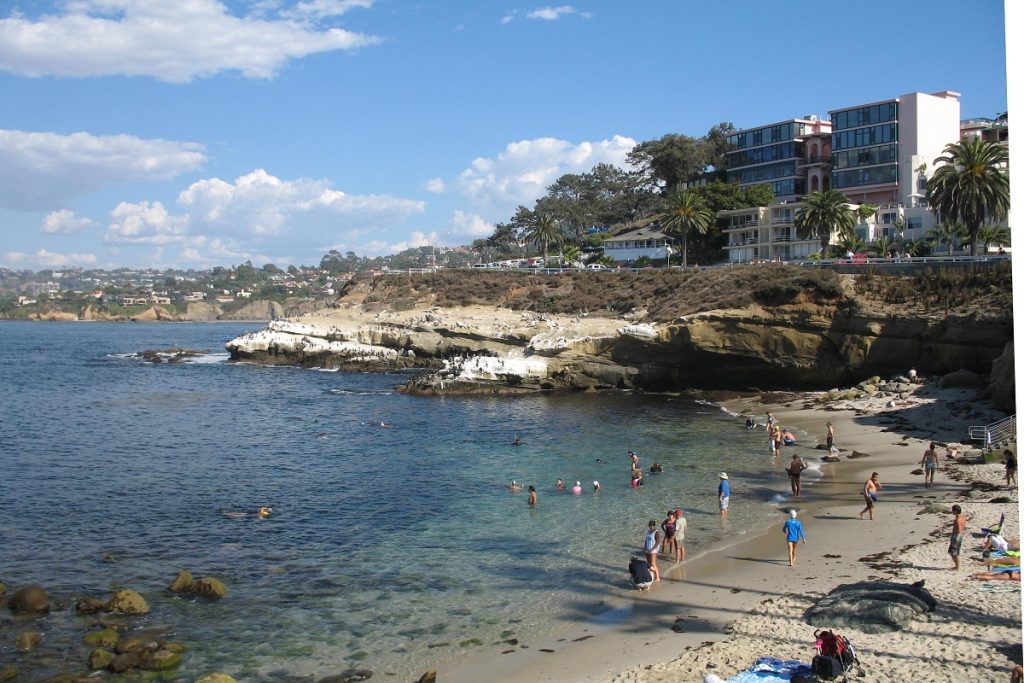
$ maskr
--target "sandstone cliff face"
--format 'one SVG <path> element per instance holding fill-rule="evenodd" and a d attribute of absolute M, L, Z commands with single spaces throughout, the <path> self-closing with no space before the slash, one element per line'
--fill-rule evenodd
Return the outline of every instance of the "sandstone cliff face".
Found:
<path fill-rule="evenodd" d="M 537 391 L 561 389 L 641 388 L 650 390 L 827 387 L 854 382 L 871 375 L 890 375 L 914 366 L 926 374 L 941 374 L 962 368 L 988 375 L 1013 334 L 1009 322 L 869 316 L 847 313 L 833 307 L 803 305 L 774 308 L 753 307 L 696 314 L 664 324 L 634 323 L 612 319 L 546 316 L 489 308 L 365 312 L 357 307 L 274 323 L 264 330 L 226 344 L 234 359 L 283 364 L 366 369 L 433 368 L 436 372 L 413 379 L 406 390 L 424 393 Z M 1006 373 L 1006 361 L 995 372 Z"/>

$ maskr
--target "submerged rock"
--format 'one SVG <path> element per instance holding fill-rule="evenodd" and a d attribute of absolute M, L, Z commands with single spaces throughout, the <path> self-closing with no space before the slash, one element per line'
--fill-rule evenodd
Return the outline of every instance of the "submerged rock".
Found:
<path fill-rule="evenodd" d="M 205 577 L 194 582 L 191 586 L 189 590 L 193 593 L 210 600 L 219 600 L 227 595 L 227 589 L 224 583 L 212 577 Z"/>
<path fill-rule="evenodd" d="M 28 652 L 37 648 L 41 642 L 42 637 L 41 634 L 35 631 L 25 631 L 18 634 L 15 640 L 17 649 L 22 652 Z"/>
<path fill-rule="evenodd" d="M 238 683 L 235 679 L 229 675 L 220 673 L 214 673 L 196 680 L 195 683 Z"/>
<path fill-rule="evenodd" d="M 317 683 L 356 683 L 367 680 L 373 677 L 373 671 L 366 669 L 348 669 L 338 674 L 319 679 Z"/>
<path fill-rule="evenodd" d="M 32 585 L 24 588 L 20 589 L 14 593 L 8 602 L 9 609 L 16 615 L 29 615 L 46 613 L 50 611 L 50 604 L 48 596 L 44 589 L 37 585 Z"/>
<path fill-rule="evenodd" d="M 80 614 L 91 614 L 105 610 L 106 603 L 102 599 L 91 597 L 87 597 L 77 600 L 75 606 L 76 612 Z"/>
<path fill-rule="evenodd" d="M 150 610 L 148 604 L 142 596 L 136 591 L 129 589 L 125 589 L 115 592 L 106 605 L 105 609 L 110 612 L 138 615 L 148 614 Z"/>
<path fill-rule="evenodd" d="M 194 582 L 192 575 L 189 571 L 182 569 L 168 588 L 169 591 L 176 593 L 188 592 L 191 588 Z"/>

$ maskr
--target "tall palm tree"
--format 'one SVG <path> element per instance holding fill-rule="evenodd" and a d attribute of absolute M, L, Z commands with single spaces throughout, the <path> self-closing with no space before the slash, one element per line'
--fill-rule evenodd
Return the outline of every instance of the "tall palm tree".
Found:
<path fill-rule="evenodd" d="M 978 231 L 977 240 L 983 245 L 986 252 L 991 244 L 996 244 L 1002 246 L 1006 246 L 1010 244 L 1010 232 L 1005 225 L 988 225 L 984 226 Z"/>
<path fill-rule="evenodd" d="M 544 264 L 546 268 L 548 264 L 548 248 L 550 243 L 558 244 L 561 240 L 561 236 L 556 221 L 548 214 L 540 214 L 527 231 L 526 236 L 527 240 L 535 244 L 543 244 L 543 250 Z"/>
<path fill-rule="evenodd" d="M 949 144 L 944 150 L 944 154 L 935 160 L 937 168 L 932 178 L 928 180 L 926 195 L 929 202 L 943 222 L 962 221 L 967 230 L 972 253 L 974 252 L 978 233 L 986 219 L 997 221 L 1006 217 L 1010 204 L 1008 176 L 1005 170 L 1008 159 L 1008 151 L 1004 146 L 977 138 Z"/>
<path fill-rule="evenodd" d="M 805 206 L 798 210 L 795 220 L 795 225 L 798 236 L 802 239 L 821 238 L 821 253 L 825 257 L 833 232 L 837 232 L 841 235 L 853 235 L 857 215 L 848 205 L 847 198 L 840 192 L 834 189 L 821 192 L 813 192 L 805 196 L 803 200 Z"/>
<path fill-rule="evenodd" d="M 880 258 L 887 258 L 890 252 L 895 248 L 896 244 L 895 239 L 883 235 L 877 239 L 871 247 L 877 254 Z"/>
<path fill-rule="evenodd" d="M 714 214 L 707 208 L 698 194 L 692 191 L 679 189 L 669 197 L 669 204 L 667 210 L 658 215 L 658 219 L 663 230 L 669 235 L 681 238 L 682 244 L 682 263 L 684 270 L 687 266 L 687 236 L 690 231 L 695 231 L 699 234 L 703 235 L 707 233 L 714 220 Z M 670 254 L 666 264 L 670 261 Z"/>

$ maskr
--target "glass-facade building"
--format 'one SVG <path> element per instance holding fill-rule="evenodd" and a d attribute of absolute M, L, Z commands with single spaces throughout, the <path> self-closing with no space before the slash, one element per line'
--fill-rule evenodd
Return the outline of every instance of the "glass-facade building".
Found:
<path fill-rule="evenodd" d="M 795 198 L 806 193 L 805 183 L 798 170 L 805 153 L 803 137 L 809 132 L 808 122 L 792 120 L 758 128 L 742 130 L 727 137 L 730 149 L 726 156 L 726 180 L 730 183 L 738 183 L 742 186 L 757 184 L 770 184 L 776 198 Z"/>
<path fill-rule="evenodd" d="M 832 124 L 832 188 L 839 190 L 898 183 L 899 104 L 896 100 L 830 112 Z"/>

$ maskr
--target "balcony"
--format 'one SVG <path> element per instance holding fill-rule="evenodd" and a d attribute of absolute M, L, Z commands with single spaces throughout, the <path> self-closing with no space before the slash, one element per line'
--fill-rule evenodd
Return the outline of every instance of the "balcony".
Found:
<path fill-rule="evenodd" d="M 799 166 L 804 167 L 804 166 L 823 165 L 831 165 L 832 160 L 832 156 L 808 156 L 798 162 Z"/>
<path fill-rule="evenodd" d="M 788 224 L 793 224 L 793 217 L 790 215 L 785 215 L 783 216 L 773 216 L 770 221 L 771 225 Z"/>
<path fill-rule="evenodd" d="M 787 234 L 774 235 L 771 240 L 773 243 L 778 242 L 790 242 L 793 238 L 791 235 Z"/>

